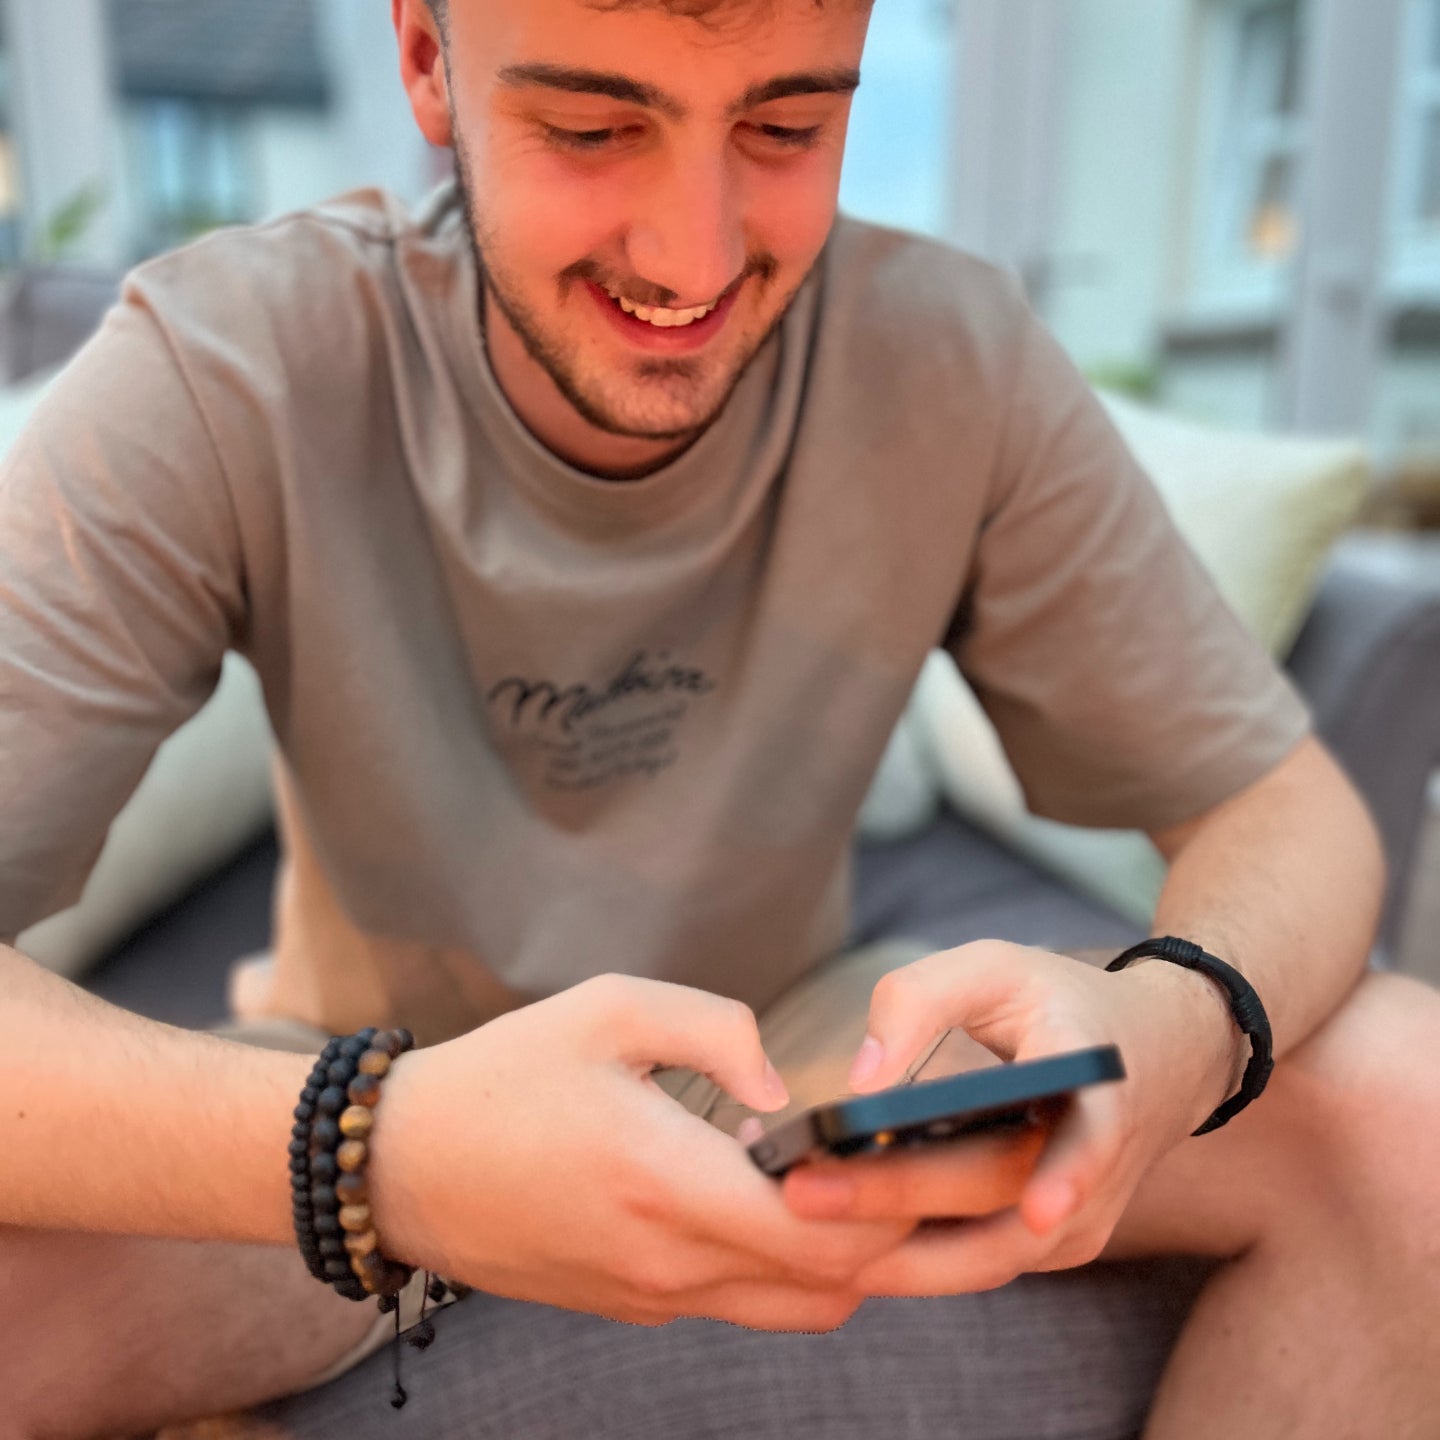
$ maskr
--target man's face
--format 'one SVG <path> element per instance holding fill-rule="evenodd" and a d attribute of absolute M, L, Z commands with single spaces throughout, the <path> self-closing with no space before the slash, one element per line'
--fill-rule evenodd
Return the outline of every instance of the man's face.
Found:
<path fill-rule="evenodd" d="M 834 218 L 850 92 L 856 81 L 870 7 L 861 0 L 790 0 L 736 5 L 702 22 L 652 7 L 604 12 L 585 0 L 451 0 L 447 60 L 450 111 L 474 237 L 494 303 L 529 356 L 589 426 L 611 435 L 660 440 L 689 436 L 711 422 L 816 260 Z"/>

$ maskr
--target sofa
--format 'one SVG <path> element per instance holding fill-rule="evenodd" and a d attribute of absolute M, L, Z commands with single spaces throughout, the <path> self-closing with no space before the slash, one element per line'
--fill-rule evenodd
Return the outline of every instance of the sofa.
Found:
<path fill-rule="evenodd" d="M 441 1317 L 439 1344 L 404 1358 L 412 1402 L 398 1414 L 385 1405 L 391 1356 L 383 1352 L 332 1384 L 242 1416 L 214 1420 L 194 1432 L 219 1436 L 490 1435 L 510 1437 L 609 1436 L 962 1436 L 991 1440 L 1136 1436 L 1168 1350 L 1210 1266 L 1180 1258 L 1026 1278 L 991 1294 L 927 1301 L 873 1300 L 833 1335 L 763 1336 L 711 1321 L 685 1321 L 653 1331 L 476 1294 Z M 1440 953 L 1413 917 L 1440 861 L 1426 789 L 1440 766 L 1440 557 L 1422 541 L 1349 529 L 1365 484 L 1355 450 L 1287 450 L 1298 471 L 1326 472 L 1326 498 L 1302 485 L 1288 499 L 1301 529 L 1326 512 L 1295 578 L 1248 616 L 1311 705 L 1321 734 L 1369 801 L 1392 867 L 1374 964 L 1406 967 L 1440 981 Z M 264 780 L 268 742 L 252 678 L 232 666 L 213 704 L 173 740 L 111 833 L 102 885 L 40 937 L 41 957 L 110 1001 L 176 1025 L 203 1026 L 224 1017 L 232 962 L 265 949 L 277 852 Z M 1122 947 L 1147 933 L 1143 911 L 1160 872 L 1135 837 L 1107 836 L 1088 858 L 1075 849 L 1088 838 L 1029 831 L 1003 778 L 964 772 L 984 737 L 953 750 L 962 725 L 983 724 L 939 659 L 920 683 L 867 803 L 855 849 L 853 940 L 917 937 L 939 948 L 989 936 L 1059 949 Z M 1191 427 L 1154 469 L 1194 445 L 1186 487 L 1225 443 Z M 12 370 L 19 419 L 47 377 Z M 10 338 L 6 353 L 63 359 L 63 348 Z M 1115 400 L 1117 419 L 1143 450 L 1146 421 Z M 1223 470 L 1253 490 L 1240 450 Z M 100 309 L 109 293 L 97 285 L 78 302 Z M 38 303 L 32 286 L 20 323 L 33 323 Z M 1214 544 L 1236 549 L 1222 525 Z"/>

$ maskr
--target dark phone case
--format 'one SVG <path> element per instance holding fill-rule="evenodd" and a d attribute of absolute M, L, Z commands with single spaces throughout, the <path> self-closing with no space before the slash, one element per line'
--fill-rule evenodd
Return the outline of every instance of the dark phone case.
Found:
<path fill-rule="evenodd" d="M 752 1160 L 765 1172 L 776 1177 L 815 1152 L 844 1156 L 866 1151 L 952 1139 L 965 1134 L 1023 1121 L 1032 1105 L 1092 1084 L 1124 1079 L 1125 1071 L 1118 1047 L 1106 1045 L 1035 1060 L 997 1066 L 870 1094 L 809 1109 L 748 1147 Z"/>

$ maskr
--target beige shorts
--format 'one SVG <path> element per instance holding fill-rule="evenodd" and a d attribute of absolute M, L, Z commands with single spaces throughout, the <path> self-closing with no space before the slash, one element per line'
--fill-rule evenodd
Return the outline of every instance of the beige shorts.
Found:
<path fill-rule="evenodd" d="M 808 1108 L 850 1093 L 847 1081 L 849 1067 L 864 1037 L 872 988 L 882 975 L 919 959 L 934 948 L 918 942 L 890 941 L 841 954 L 812 971 L 779 997 L 757 1019 L 767 1054 L 782 1074 L 791 1098 L 787 1108 L 764 1117 L 767 1129 Z M 745 1117 L 756 1113 L 732 1099 L 706 1077 L 681 1067 L 656 1071 L 656 1081 L 686 1108 L 732 1135 Z M 996 1057 L 960 1030 L 947 1030 L 906 1070 L 905 1083 L 944 1076 L 996 1063 Z M 307 1025 L 283 1020 L 249 1021 L 216 1027 L 215 1032 L 246 1043 L 318 1054 L 329 1036 Z M 311 1389 L 342 1374 L 385 1345 L 395 1334 L 394 1315 L 382 1315 L 361 1343 L 307 1386 Z M 418 1273 L 399 1299 L 402 1329 L 419 1321 L 424 1276 Z M 1094 961 L 1100 952 L 1076 956 Z"/>

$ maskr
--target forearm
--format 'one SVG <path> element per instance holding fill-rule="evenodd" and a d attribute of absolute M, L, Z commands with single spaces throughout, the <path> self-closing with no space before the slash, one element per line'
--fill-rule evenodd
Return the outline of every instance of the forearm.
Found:
<path fill-rule="evenodd" d="M 305 1056 L 268 1051 L 162 1025 L 118 1009 L 45 971 L 12 949 L 0 945 L 0 983 L 6 1039 L 0 1054 L 0 1155 L 0 1223 L 188 1238 L 284 1243 L 292 1236 L 285 1148 L 293 1109 L 312 1062 Z"/>
<path fill-rule="evenodd" d="M 1176 850 L 1157 906 L 1152 934 L 1174 934 L 1193 940 L 1240 969 L 1260 995 L 1271 1021 L 1277 1058 L 1296 1046 L 1339 1006 L 1365 968 L 1377 925 L 1384 888 L 1384 860 L 1379 836 L 1364 804 L 1321 746 L 1308 741 L 1275 772 L 1191 826 Z"/>

